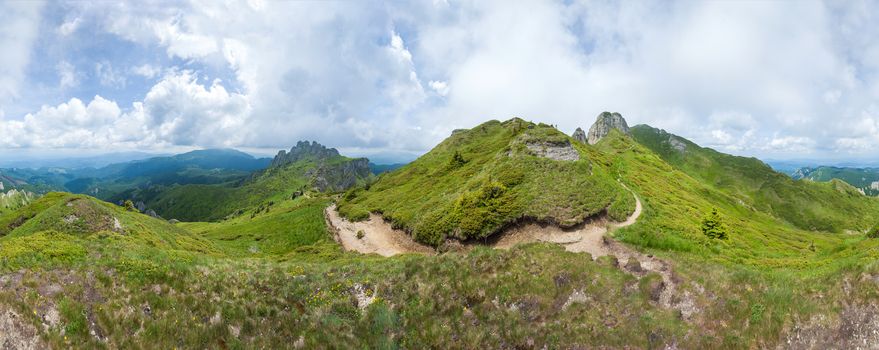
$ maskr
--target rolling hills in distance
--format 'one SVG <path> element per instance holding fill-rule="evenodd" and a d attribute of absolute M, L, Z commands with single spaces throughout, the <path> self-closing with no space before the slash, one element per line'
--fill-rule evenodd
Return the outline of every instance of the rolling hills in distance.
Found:
<path fill-rule="evenodd" d="M 35 194 L 0 211 L 0 341 L 15 348 L 545 348 L 843 348 L 878 342 L 879 307 L 876 226 L 879 221 L 879 199 L 864 194 L 862 184 L 840 173 L 802 181 L 777 172 L 759 159 L 726 155 L 648 125 L 628 126 L 618 113 L 601 113 L 586 133 L 582 129 L 569 136 L 550 125 L 514 118 L 460 130 L 411 163 L 384 169 L 313 142 L 302 142 L 270 159 L 258 159 L 235 150 L 207 150 L 82 170 L 0 169 L 3 188 Z M 347 250 L 337 241 L 340 228 L 327 222 L 332 214 L 352 227 L 366 227 L 358 239 L 373 244 L 380 232 L 420 249 L 388 257 Z M 598 243 L 602 255 L 565 249 L 583 239 L 574 233 L 607 226 Z M 560 233 L 501 249 L 493 242 L 527 228 L 540 233 L 552 228 Z"/>

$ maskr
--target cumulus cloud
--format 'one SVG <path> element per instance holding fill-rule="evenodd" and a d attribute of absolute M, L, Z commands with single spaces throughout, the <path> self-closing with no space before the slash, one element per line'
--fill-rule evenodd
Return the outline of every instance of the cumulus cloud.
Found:
<path fill-rule="evenodd" d="M 251 108 L 245 96 L 227 91 L 218 80 L 208 85 L 199 84 L 195 75 L 187 70 L 177 74 L 167 76 L 150 89 L 143 101 L 136 102 L 125 112 L 114 102 L 97 95 L 87 103 L 75 98 L 55 106 L 43 106 L 39 111 L 27 114 L 22 120 L 0 120 L 0 148 L 82 148 L 105 149 L 117 147 L 142 147 L 203 145 L 207 147 L 225 147 L 239 144 L 246 133 L 245 127 Z"/>
<path fill-rule="evenodd" d="M 78 84 L 78 79 L 76 70 L 74 66 L 70 63 L 66 61 L 61 61 L 56 67 L 59 79 L 58 84 L 62 89 L 75 86 Z"/>
<path fill-rule="evenodd" d="M 131 68 L 131 73 L 146 78 L 151 79 L 156 77 L 160 75 L 163 70 L 159 67 L 148 64 L 142 64 L 144 65 L 136 66 Z"/>

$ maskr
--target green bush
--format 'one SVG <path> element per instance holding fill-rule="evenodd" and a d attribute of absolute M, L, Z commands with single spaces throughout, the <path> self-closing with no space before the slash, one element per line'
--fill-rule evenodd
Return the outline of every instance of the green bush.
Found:
<path fill-rule="evenodd" d="M 513 202 L 508 194 L 507 187 L 496 181 L 489 181 L 482 185 L 478 190 L 464 193 L 456 202 L 454 212 L 457 219 L 461 238 L 465 239 L 472 238 L 484 238 L 500 228 L 512 213 L 509 203 Z"/>
<path fill-rule="evenodd" d="M 458 168 L 462 166 L 466 163 L 466 161 L 461 154 L 457 151 L 455 151 L 452 157 L 449 162 L 449 168 L 453 169 Z"/>
<path fill-rule="evenodd" d="M 701 225 L 702 232 L 707 236 L 712 239 L 727 239 L 727 230 L 726 226 L 723 222 L 716 208 L 713 208 L 710 214 L 706 215 L 703 219 Z"/>
<path fill-rule="evenodd" d="M 879 238 L 879 225 L 878 225 L 876 226 L 875 226 L 868 231 L 866 235 L 867 238 Z"/>

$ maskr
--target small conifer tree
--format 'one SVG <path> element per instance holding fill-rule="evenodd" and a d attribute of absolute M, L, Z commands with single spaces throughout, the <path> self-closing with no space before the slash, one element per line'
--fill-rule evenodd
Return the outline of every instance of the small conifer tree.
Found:
<path fill-rule="evenodd" d="M 461 154 L 457 151 L 455 151 L 455 152 L 450 160 L 449 165 L 452 168 L 457 168 L 464 165 L 466 161 Z"/>
<path fill-rule="evenodd" d="M 726 226 L 723 222 L 716 208 L 713 208 L 710 214 L 706 215 L 703 219 L 701 225 L 702 232 L 707 236 L 712 239 L 728 239 Z"/>
<path fill-rule="evenodd" d="M 123 206 L 127 211 L 138 211 L 134 204 L 131 200 L 125 200 Z"/>

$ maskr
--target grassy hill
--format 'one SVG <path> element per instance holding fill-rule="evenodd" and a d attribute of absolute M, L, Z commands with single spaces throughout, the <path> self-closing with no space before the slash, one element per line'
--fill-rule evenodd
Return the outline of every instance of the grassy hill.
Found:
<path fill-rule="evenodd" d="M 687 308 L 689 317 L 656 301 L 664 281 L 655 273 L 635 273 L 610 256 L 593 261 L 589 255 L 569 252 L 554 244 L 528 244 L 501 251 L 482 247 L 432 256 L 412 254 L 385 258 L 342 251 L 327 230 L 322 210 L 335 199 L 333 191 L 307 191 L 293 199 L 293 191 L 315 185 L 316 163 L 344 167 L 351 163 L 339 157 L 337 163 L 302 159 L 261 172 L 211 200 L 209 211 L 251 202 L 227 220 L 173 224 L 82 195 L 51 193 L 15 211 L 0 214 L 0 320 L 21 320 L 0 323 L 0 342 L 6 334 L 18 334 L 39 348 L 588 348 L 694 348 L 853 347 L 868 343 L 875 332 L 879 241 L 860 234 L 805 229 L 777 212 L 761 209 L 751 186 L 782 193 L 761 171 L 746 170 L 757 163 L 703 151 L 706 169 L 736 171 L 741 180 L 701 172 L 685 157 L 675 163 L 646 143 L 613 130 L 596 145 L 579 144 L 551 127 L 515 119 L 505 122 L 493 121 L 453 135 L 423 157 L 341 196 L 339 205 L 350 217 L 377 210 L 417 234 L 435 226 L 444 237 L 475 238 L 522 217 L 568 225 L 598 212 L 625 218 L 632 209 L 630 188 L 642 201 L 643 213 L 635 224 L 613 232 L 615 239 L 667 262 L 677 290 L 671 301 Z M 872 198 L 851 195 L 848 187 L 812 190 L 791 180 L 797 194 L 854 206 L 870 215 Z M 701 230 L 702 219 L 715 208 L 729 232 L 726 240 L 709 239 Z M 211 192 L 195 190 L 177 197 L 186 202 Z M 864 219 L 838 222 L 842 231 Z M 817 223 L 835 217 L 809 217 Z"/>
<path fill-rule="evenodd" d="M 369 187 L 348 192 L 339 203 L 339 211 L 351 219 L 363 219 L 371 212 L 378 212 L 398 226 L 410 231 L 416 240 L 439 247 L 448 237 L 463 240 L 485 238 L 520 220 L 534 220 L 572 226 L 589 217 L 606 212 L 614 219 L 623 220 L 635 209 L 632 195 L 621 186 L 603 163 L 595 161 L 597 156 L 591 147 L 577 143 L 551 126 L 530 123 L 517 118 L 505 122 L 491 121 L 469 130 L 458 131 L 423 156 L 397 170 L 383 175 Z M 553 159 L 546 155 L 557 151 L 568 160 Z"/>
<path fill-rule="evenodd" d="M 732 197 L 743 206 L 753 207 L 757 211 L 768 213 L 804 230 L 841 232 L 848 230 L 863 231 L 879 223 L 879 201 L 872 198 L 866 198 L 853 187 L 841 181 L 818 183 L 807 181 L 798 181 L 776 171 L 758 159 L 727 155 L 708 148 L 701 147 L 685 139 L 645 125 L 639 125 L 630 129 L 634 138 L 661 157 L 669 165 Z"/>

